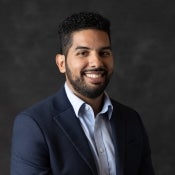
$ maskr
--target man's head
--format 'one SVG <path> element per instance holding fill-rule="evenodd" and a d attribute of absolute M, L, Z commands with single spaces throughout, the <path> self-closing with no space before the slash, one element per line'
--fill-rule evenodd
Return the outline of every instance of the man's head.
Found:
<path fill-rule="evenodd" d="M 72 43 L 72 35 L 71 35 L 73 32 L 85 29 L 97 29 L 103 31 L 107 33 L 110 40 L 110 21 L 99 14 L 98 13 L 90 12 L 78 12 L 80 13 L 71 14 L 73 15 L 69 16 L 64 20 L 60 23 L 58 31 L 60 44 L 59 53 L 65 55 L 67 55 L 68 50 L 70 47 Z"/>
<path fill-rule="evenodd" d="M 76 95 L 83 99 L 93 99 L 98 97 L 102 95 L 108 83 L 113 72 L 113 59 L 111 46 L 110 35 L 110 28 L 109 21 L 104 18 L 98 14 L 94 13 L 85 13 L 81 13 L 75 14 L 67 18 L 61 24 L 59 30 L 61 34 L 62 48 L 63 52 L 57 54 L 56 59 L 56 63 L 61 73 L 64 73 L 66 77 L 66 81 L 68 85 Z"/>

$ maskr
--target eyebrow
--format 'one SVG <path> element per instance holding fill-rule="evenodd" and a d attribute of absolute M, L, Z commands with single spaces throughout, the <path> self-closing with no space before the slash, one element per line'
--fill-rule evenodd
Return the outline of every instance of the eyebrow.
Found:
<path fill-rule="evenodd" d="M 81 46 L 77 46 L 75 49 L 75 50 L 84 49 L 90 50 L 90 48 L 89 47 Z M 111 50 L 113 49 L 109 46 L 106 46 L 99 49 L 100 50 Z"/>

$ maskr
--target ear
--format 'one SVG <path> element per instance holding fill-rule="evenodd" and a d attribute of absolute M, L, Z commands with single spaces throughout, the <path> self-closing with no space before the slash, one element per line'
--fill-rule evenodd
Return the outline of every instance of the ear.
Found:
<path fill-rule="evenodd" d="M 56 57 L 56 62 L 57 66 L 59 69 L 61 73 L 65 73 L 66 72 L 65 65 L 65 56 L 61 54 L 57 54 Z"/>

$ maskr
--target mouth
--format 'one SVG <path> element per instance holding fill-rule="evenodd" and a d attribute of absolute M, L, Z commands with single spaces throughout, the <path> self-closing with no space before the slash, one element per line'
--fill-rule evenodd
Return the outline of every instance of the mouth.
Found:
<path fill-rule="evenodd" d="M 88 80 L 90 83 L 95 84 L 99 84 L 105 81 L 105 78 L 104 78 L 106 74 L 106 71 L 104 70 L 88 70 L 90 71 L 86 71 L 85 70 L 84 75 Z"/>
<path fill-rule="evenodd" d="M 86 76 L 89 78 L 94 78 L 94 79 L 98 78 L 103 77 L 103 74 L 101 73 L 85 73 L 85 77 Z"/>

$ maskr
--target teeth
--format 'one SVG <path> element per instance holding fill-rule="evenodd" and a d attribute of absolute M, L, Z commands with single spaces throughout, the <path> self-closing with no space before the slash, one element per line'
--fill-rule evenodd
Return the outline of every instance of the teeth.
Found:
<path fill-rule="evenodd" d="M 97 78 L 101 77 L 101 74 L 86 74 L 87 77 L 92 78 Z"/>

